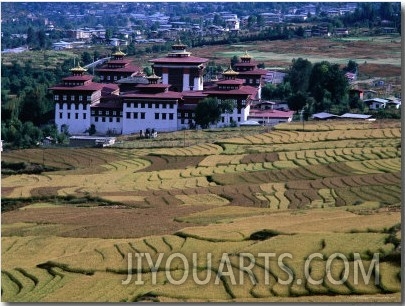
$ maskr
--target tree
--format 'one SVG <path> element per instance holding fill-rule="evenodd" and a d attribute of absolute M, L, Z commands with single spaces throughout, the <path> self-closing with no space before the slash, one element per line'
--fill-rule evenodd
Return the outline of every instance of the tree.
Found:
<path fill-rule="evenodd" d="M 220 105 L 217 98 L 209 97 L 204 99 L 198 103 L 195 112 L 195 122 L 199 125 L 204 129 L 208 128 L 211 124 L 215 124 L 219 122 L 222 113 Z"/>
<path fill-rule="evenodd" d="M 300 91 L 303 93 L 308 91 L 309 82 L 312 70 L 312 63 L 306 59 L 300 58 L 292 60 L 292 65 L 289 70 L 288 75 L 285 82 L 289 82 L 291 87 L 292 91 L 296 93 Z"/>
<path fill-rule="evenodd" d="M 83 64 L 84 65 L 85 65 L 89 64 L 93 62 L 93 59 L 90 53 L 86 51 L 82 53 L 81 60 Z"/>
<path fill-rule="evenodd" d="M 289 97 L 287 101 L 289 109 L 290 109 L 294 111 L 298 111 L 302 109 L 307 103 L 308 97 L 306 93 L 303 93 L 299 91 L 299 92 L 296 93 Z"/>
<path fill-rule="evenodd" d="M 233 68 L 235 64 L 237 64 L 239 62 L 239 58 L 235 55 L 231 58 L 231 67 Z"/>
<path fill-rule="evenodd" d="M 342 69 L 346 72 L 349 72 L 356 73 L 358 68 L 358 64 L 354 61 L 353 60 L 349 60 L 349 61 L 346 67 L 345 67 Z"/>
<path fill-rule="evenodd" d="M 94 124 L 91 124 L 90 128 L 88 130 L 89 135 L 94 135 L 96 132 L 96 128 Z"/>
<path fill-rule="evenodd" d="M 338 64 L 332 64 L 326 61 L 322 61 L 313 65 L 310 77 L 308 90 L 310 94 L 315 100 L 315 107 L 316 111 L 328 110 L 332 104 L 347 104 L 348 98 L 348 82 L 342 70 L 340 70 Z"/>

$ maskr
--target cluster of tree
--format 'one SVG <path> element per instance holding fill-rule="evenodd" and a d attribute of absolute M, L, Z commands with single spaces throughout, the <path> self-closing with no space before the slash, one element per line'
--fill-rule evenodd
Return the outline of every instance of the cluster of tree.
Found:
<path fill-rule="evenodd" d="M 197 125 L 201 126 L 201 128 L 205 129 L 210 127 L 210 125 L 215 124 L 219 122 L 222 114 L 227 113 L 232 113 L 236 106 L 234 100 L 220 100 L 215 97 L 209 97 L 204 99 L 198 103 L 195 112 L 195 121 Z"/>
<path fill-rule="evenodd" d="M 372 28 L 376 26 L 381 26 L 382 24 L 394 26 L 400 34 L 401 32 L 401 2 L 361 2 L 353 13 L 342 16 L 341 19 L 346 27 L 367 27 Z"/>
<path fill-rule="evenodd" d="M 1 64 L 1 118 L 2 122 L 1 127 L 1 136 L 3 141 L 12 147 L 27 147 L 35 145 L 41 141 L 44 136 L 50 136 L 54 139 L 62 140 L 67 136 L 63 133 L 59 135 L 55 126 L 51 124 L 54 118 L 54 102 L 48 88 L 59 82 L 61 78 L 70 74 L 69 70 L 73 65 L 72 60 L 66 60 L 54 70 L 46 70 L 39 68 L 35 68 L 30 61 L 22 65 L 15 61 L 10 65 Z"/>
<path fill-rule="evenodd" d="M 349 93 L 349 84 L 344 72 L 355 69 L 356 63 L 352 61 L 343 69 L 340 69 L 339 65 L 324 61 L 313 64 L 306 59 L 299 58 L 293 60 L 287 75 L 282 84 L 277 86 L 270 84 L 265 86 L 262 90 L 262 98 L 267 99 L 274 99 L 287 100 L 290 109 L 296 111 L 302 110 L 305 106 L 309 113 L 314 113 L 322 111 L 327 111 L 341 113 L 348 111 L 350 107 Z"/>

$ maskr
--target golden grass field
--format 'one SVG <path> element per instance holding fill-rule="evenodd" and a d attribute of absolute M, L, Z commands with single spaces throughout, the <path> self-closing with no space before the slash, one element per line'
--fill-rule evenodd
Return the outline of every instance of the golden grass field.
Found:
<path fill-rule="evenodd" d="M 243 128 L 230 129 L 223 133 L 212 131 L 187 131 L 187 139 L 196 141 L 183 146 L 184 132 L 161 134 L 163 140 L 178 139 L 181 145 L 156 148 L 155 143 L 126 146 L 124 141 L 137 141 L 123 137 L 124 143 L 107 149 L 48 148 L 3 152 L 2 159 L 7 162 L 44 163 L 56 170 L 39 174 L 16 174 L 2 177 L 2 302 L 107 302 L 140 301 L 187 302 L 225 301 L 242 302 L 398 302 L 402 299 L 398 247 L 401 237 L 401 122 L 397 120 L 379 120 L 371 123 L 353 121 L 321 122 L 308 122 L 302 132 L 302 124 L 281 124 L 270 130 L 261 126 L 244 133 Z M 366 270 L 373 266 L 373 254 L 379 253 L 379 278 L 373 272 L 369 281 L 356 282 L 356 262 L 353 253 L 358 253 Z M 148 254 L 154 264 L 160 258 L 162 263 L 154 274 L 145 258 L 137 265 L 138 254 Z M 292 274 L 291 282 L 283 283 L 290 276 L 278 264 L 277 257 L 285 253 L 292 254 L 282 261 Z M 348 259 L 347 266 L 339 257 L 329 267 L 326 260 L 337 253 Z M 249 262 L 245 253 L 252 254 L 256 262 L 248 273 L 245 268 Z M 132 264 L 132 280 L 125 285 L 129 260 Z M 311 261 L 305 266 L 312 253 L 322 256 Z M 347 270 L 347 279 L 338 285 L 334 280 L 344 277 Z M 304 274 L 308 269 L 311 279 L 323 281 L 315 284 Z M 276 255 L 265 262 L 263 253 Z M 197 284 L 194 275 L 200 280 L 209 279 L 205 284 Z M 142 278 L 143 284 L 136 284 L 137 277 Z M 222 261 L 224 254 L 228 254 L 228 261 Z M 174 258 L 169 267 L 163 264 Z M 192 266 L 196 255 L 196 270 Z M 184 275 L 189 276 L 178 285 Z M 206 258 L 211 255 L 211 266 Z M 175 255 L 181 253 L 183 261 Z"/>

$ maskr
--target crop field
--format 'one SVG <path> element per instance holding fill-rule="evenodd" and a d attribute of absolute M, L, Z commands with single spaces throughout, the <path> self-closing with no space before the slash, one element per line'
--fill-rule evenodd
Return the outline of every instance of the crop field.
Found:
<path fill-rule="evenodd" d="M 10 163 L 42 164 L 50 171 L 33 174 L 25 173 L 2 176 L 2 302 L 121 302 L 144 301 L 181 302 L 333 302 L 399 302 L 401 298 L 401 270 L 399 245 L 401 241 L 401 124 L 399 120 L 379 120 L 366 123 L 362 121 L 310 122 L 304 124 L 281 124 L 271 129 L 259 127 L 245 131 L 243 127 L 226 130 L 192 131 L 161 134 L 162 142 L 137 140 L 126 136 L 115 146 L 103 149 L 49 148 L 2 152 L 2 161 Z M 163 146 L 168 141 L 179 142 L 175 145 Z"/>

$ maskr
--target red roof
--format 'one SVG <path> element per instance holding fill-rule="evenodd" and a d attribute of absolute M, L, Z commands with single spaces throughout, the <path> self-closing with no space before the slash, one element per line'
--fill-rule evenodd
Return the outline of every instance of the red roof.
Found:
<path fill-rule="evenodd" d="M 132 65 L 126 65 L 128 66 L 117 68 L 109 68 L 108 66 L 104 66 L 95 70 L 95 71 L 100 72 L 133 72 L 138 72 L 142 69 L 140 67 Z"/>
<path fill-rule="evenodd" d="M 108 64 L 128 64 L 132 62 L 129 60 L 121 60 L 117 59 L 119 60 L 112 60 L 108 61 Z"/>
<path fill-rule="evenodd" d="M 48 89 L 52 90 L 56 90 L 73 91 L 93 91 L 102 90 L 102 93 L 108 94 L 119 89 L 118 85 L 114 84 L 109 84 L 95 83 L 91 83 L 86 85 L 76 86 L 66 86 L 62 84 L 57 85 Z"/>
<path fill-rule="evenodd" d="M 199 64 L 204 63 L 209 61 L 209 59 L 205 58 L 196 57 L 192 56 L 188 56 L 186 57 L 168 57 L 153 59 L 149 60 L 149 62 L 158 63 L 167 63 L 171 64 L 175 63 L 184 64 Z"/>
<path fill-rule="evenodd" d="M 164 99 L 180 99 L 182 98 L 182 94 L 178 92 L 170 91 L 165 91 L 167 92 L 164 92 L 153 94 L 133 93 L 120 96 L 124 98 L 145 98 Z"/>
<path fill-rule="evenodd" d="M 267 70 L 263 69 L 254 69 L 256 70 L 243 71 L 239 71 L 239 76 L 244 75 L 265 75 L 269 72 Z"/>
<path fill-rule="evenodd" d="M 289 111 L 269 110 L 265 110 L 251 109 L 248 117 L 251 118 L 289 118 L 293 116 L 294 112 L 295 111 Z"/>
<path fill-rule="evenodd" d="M 110 100 L 103 102 L 98 103 L 91 106 L 91 108 L 99 108 L 116 109 L 122 109 L 123 107 L 122 103 L 120 99 L 115 99 L 117 100 Z"/>
<path fill-rule="evenodd" d="M 83 81 L 81 82 L 91 80 L 93 79 L 93 76 L 91 75 L 85 75 L 79 76 L 79 75 L 77 76 L 70 76 L 63 78 L 63 81 Z"/>
<path fill-rule="evenodd" d="M 232 79 L 230 80 L 220 80 L 216 82 L 216 84 L 225 85 L 240 85 L 244 83 L 244 80 L 240 79 L 236 79 L 232 80 Z"/>
<path fill-rule="evenodd" d="M 185 97 L 196 97 L 203 98 L 207 97 L 207 94 L 206 94 L 201 91 L 184 91 L 182 93 L 184 98 Z"/>
<path fill-rule="evenodd" d="M 202 91 L 206 94 L 213 95 L 254 95 L 257 93 L 258 89 L 254 87 L 248 86 L 242 86 L 238 89 L 230 90 L 212 90 Z"/>

